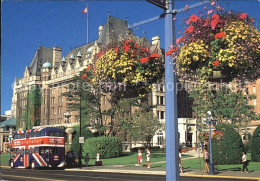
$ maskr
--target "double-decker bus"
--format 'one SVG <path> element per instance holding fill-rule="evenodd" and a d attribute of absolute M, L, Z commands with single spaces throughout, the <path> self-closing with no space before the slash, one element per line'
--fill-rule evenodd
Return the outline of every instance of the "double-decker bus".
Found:
<path fill-rule="evenodd" d="M 47 168 L 56 168 L 65 169 L 65 132 L 59 128 L 48 127 L 44 128 L 40 128 L 15 132 L 13 136 L 12 149 L 16 152 L 10 163 L 11 168 L 19 167 L 24 168 L 30 168 L 34 169 L 43 167 Z"/>

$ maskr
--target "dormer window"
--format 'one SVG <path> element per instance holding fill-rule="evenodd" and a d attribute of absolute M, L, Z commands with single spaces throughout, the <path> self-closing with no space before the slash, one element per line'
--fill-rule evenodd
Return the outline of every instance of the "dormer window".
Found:
<path fill-rule="evenodd" d="M 70 57 L 70 59 L 74 59 L 74 57 L 73 52 Z"/>

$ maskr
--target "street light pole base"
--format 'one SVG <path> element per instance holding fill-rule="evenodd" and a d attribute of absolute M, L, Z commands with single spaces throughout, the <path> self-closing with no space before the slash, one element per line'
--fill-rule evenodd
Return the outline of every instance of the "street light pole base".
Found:
<path fill-rule="evenodd" d="M 214 175 L 215 171 L 213 170 L 215 170 L 214 165 L 213 163 L 209 163 L 209 175 Z"/>

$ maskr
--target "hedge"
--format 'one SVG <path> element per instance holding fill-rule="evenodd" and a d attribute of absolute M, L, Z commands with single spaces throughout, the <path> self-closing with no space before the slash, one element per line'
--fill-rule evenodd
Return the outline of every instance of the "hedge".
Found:
<path fill-rule="evenodd" d="M 83 144 L 83 152 L 84 156 L 87 152 L 89 154 L 90 158 L 96 158 L 96 155 L 98 151 L 100 154 L 100 158 L 108 158 L 119 157 L 122 153 L 122 144 L 121 140 L 117 137 L 109 137 L 104 136 L 100 137 L 96 137 L 90 138 Z"/>
<path fill-rule="evenodd" d="M 79 126 L 74 126 L 76 127 L 73 127 L 76 132 L 77 132 L 75 136 L 72 141 L 71 150 L 73 150 L 74 153 L 78 154 L 79 152 L 79 146 L 80 148 L 79 141 Z M 83 128 L 82 130 L 82 134 L 81 132 L 82 137 L 84 137 L 85 143 L 87 139 L 95 136 L 94 135 L 90 130 L 89 132 L 88 128 Z"/>
<path fill-rule="evenodd" d="M 215 128 L 224 132 L 224 135 L 222 140 L 220 141 L 212 139 L 212 148 L 213 162 L 216 164 L 237 164 L 241 163 L 242 153 L 243 150 L 244 152 L 244 146 L 242 142 L 241 136 L 239 134 L 234 128 L 235 127 L 229 124 L 220 124 Z"/>
<path fill-rule="evenodd" d="M 251 155 L 252 161 L 260 161 L 260 126 L 258 126 L 254 132 L 253 134 L 251 146 Z"/>

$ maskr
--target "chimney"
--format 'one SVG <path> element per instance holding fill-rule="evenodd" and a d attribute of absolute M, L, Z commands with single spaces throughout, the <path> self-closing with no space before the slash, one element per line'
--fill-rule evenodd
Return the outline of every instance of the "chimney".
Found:
<path fill-rule="evenodd" d="M 102 31 L 104 26 L 102 25 L 100 25 L 99 28 L 99 37 Z"/>
<path fill-rule="evenodd" d="M 158 45 L 158 48 L 160 48 L 160 36 L 155 36 L 153 37 L 152 38 L 152 45 Z"/>
<path fill-rule="evenodd" d="M 62 49 L 59 47 L 55 46 L 54 48 L 53 46 L 53 61 L 52 66 L 54 67 L 56 63 L 56 62 L 60 62 L 62 58 L 61 56 L 62 52 Z"/>

